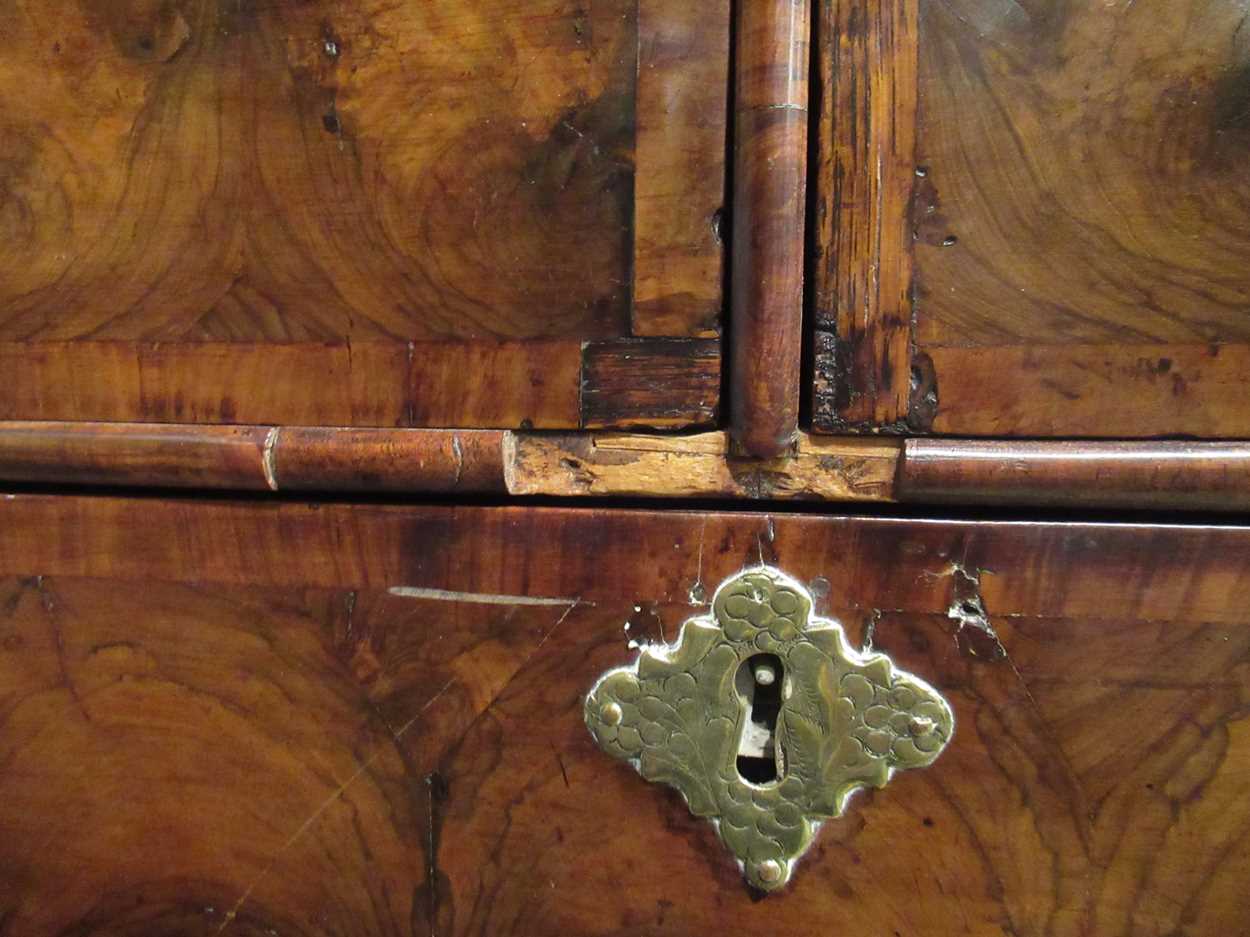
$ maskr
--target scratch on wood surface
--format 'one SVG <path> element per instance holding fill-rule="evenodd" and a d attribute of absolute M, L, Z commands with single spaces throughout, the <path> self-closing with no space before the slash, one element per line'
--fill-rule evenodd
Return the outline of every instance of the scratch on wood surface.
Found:
<path fill-rule="evenodd" d="M 555 748 L 554 744 L 551 744 L 552 751 L 560 770 L 564 785 L 567 789 L 571 787 L 566 767 L 559 751 Z"/>
<path fill-rule="evenodd" d="M 81 696 L 69 673 L 65 652 L 64 637 L 57 615 L 54 596 L 45 586 L 44 576 L 36 576 L 35 585 L 55 643 L 57 663 L 62 683 L 86 721 L 92 721 Z"/>
<path fill-rule="evenodd" d="M 263 447 L 262 456 L 262 469 L 267 484 L 270 490 L 277 491 L 279 487 L 276 472 L 276 451 L 280 430 L 275 426 L 268 431 Z"/>
<path fill-rule="evenodd" d="M 282 855 L 297 843 L 329 808 L 342 797 L 348 788 L 367 772 L 384 751 L 380 746 L 308 816 L 282 845 L 252 882 L 247 887 L 225 916 L 216 933 L 221 934 L 236 918 L 240 910 L 254 891 L 273 869 Z M 455 682 L 454 677 L 423 704 L 413 717 L 392 733 L 393 741 L 398 742 L 403 736 L 447 691 Z"/>
<path fill-rule="evenodd" d="M 864 635 L 862 643 L 862 651 L 871 653 L 874 649 L 874 641 L 876 628 L 882 617 L 881 609 L 873 608 L 867 617 L 864 629 Z"/>
<path fill-rule="evenodd" d="M 701 606 L 706 604 L 706 589 L 702 580 L 704 547 L 707 519 L 706 514 L 701 519 L 697 557 L 697 568 L 696 579 L 688 594 L 689 603 L 694 606 Z"/>
<path fill-rule="evenodd" d="M 533 606 L 570 606 L 581 605 L 594 606 L 593 602 L 584 601 L 580 598 L 548 597 L 502 594 L 489 594 L 464 592 L 418 587 L 397 586 L 387 589 L 389 593 L 395 596 L 451 602 L 460 602 L 476 604 Z"/>
<path fill-rule="evenodd" d="M 427 914 L 432 936 L 437 916 L 438 894 L 437 845 L 436 840 L 434 800 L 435 796 L 434 785 L 435 773 L 431 772 L 426 777 L 428 813 L 427 840 L 427 880 L 429 887 L 429 894 L 427 906 Z"/>
<path fill-rule="evenodd" d="M 452 450 L 455 457 L 455 474 L 453 482 L 453 487 L 458 487 L 461 481 L 464 465 L 463 453 L 461 444 L 459 434 L 453 434 L 452 441 Z"/>
<path fill-rule="evenodd" d="M 512 675 L 490 697 L 481 709 L 460 734 L 456 742 L 448 748 L 449 753 L 457 751 L 471 733 L 513 683 L 525 670 L 541 649 L 550 639 L 561 625 L 577 607 L 584 605 L 589 606 L 593 604 L 576 599 L 570 601 L 569 605 L 520 663 Z"/>

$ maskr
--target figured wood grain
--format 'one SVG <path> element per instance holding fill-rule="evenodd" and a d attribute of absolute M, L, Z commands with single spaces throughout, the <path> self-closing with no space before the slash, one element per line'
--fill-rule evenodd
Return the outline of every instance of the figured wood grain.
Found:
<path fill-rule="evenodd" d="M 514 495 L 684 497 L 768 500 L 892 501 L 901 446 L 896 440 L 858 439 L 823 439 L 802 434 L 792 455 L 772 460 L 757 460 L 736 456 L 727 433 L 716 432 L 683 437 L 602 434 L 517 434 L 511 437 L 511 451 L 507 457 L 508 489 Z"/>
<path fill-rule="evenodd" d="M 897 498 L 922 503 L 1010 504 L 1152 508 L 1158 510 L 1199 509 L 1226 511 L 1250 509 L 1250 446 L 1244 443 L 1202 442 L 997 441 L 911 438 L 905 441 L 898 476 Z"/>
<path fill-rule="evenodd" d="M 791 445 L 798 430 L 807 155 L 808 57 L 811 0 L 745 0 L 736 7 L 734 154 L 729 370 L 732 392 L 729 397 L 729 424 L 732 437 L 746 455 L 774 459 Z"/>
<path fill-rule="evenodd" d="M 650 334 L 714 334 L 721 284 L 720 251 L 710 222 L 722 200 L 728 29 L 725 10 L 691 31 L 688 15 L 667 4 L 610 0 L 584 8 L 553 0 L 408 3 L 279 0 L 252 6 L 193 0 L 72 5 L 22 0 L 12 9 L 0 79 L 0 309 L 0 340 L 22 380 L 0 404 L 10 418 L 287 422 L 335 425 L 578 426 L 576 354 L 536 380 L 535 362 L 550 359 L 549 341 L 579 343 L 631 335 L 635 272 L 642 276 Z M 62 382 L 47 358 L 65 355 L 115 363 Z M 410 385 L 410 365 L 438 376 L 439 386 Z M 491 368 L 496 386 L 482 395 L 474 366 Z M 356 384 L 343 377 L 364 353 L 373 355 Z M 635 266 L 636 224 L 642 219 L 641 266 Z M 276 362 L 272 372 L 252 373 L 257 359 Z"/>
<path fill-rule="evenodd" d="M 0 776 L 0 912 L 10 933 L 560 933 L 586 935 L 650 929 L 698 934 L 767 929 L 990 935 L 1233 934 L 1240 926 L 1250 850 L 1242 781 L 1250 759 L 1250 739 L 1242 729 L 1250 680 L 1250 529 L 1209 527 L 945 522 L 807 516 L 280 504 L 19 496 L 0 499 L 0 670 L 6 690 L 0 715 L 7 769 Z M 827 823 L 784 897 L 762 901 L 748 892 L 710 825 L 692 818 L 680 798 L 600 753 L 582 725 L 581 695 L 601 672 L 632 657 L 628 642 L 670 639 L 721 579 L 763 556 L 812 586 L 820 613 L 842 619 L 855 646 L 868 642 L 941 689 L 956 709 L 956 735 L 937 764 L 856 800 L 845 818 Z"/>
<path fill-rule="evenodd" d="M 692 4 L 658 0 L 640 0 L 634 198 L 634 239 L 632 333 L 636 336 L 714 336 L 721 326 L 726 143 L 728 134 L 729 50 L 731 15 L 729 0 Z"/>
<path fill-rule="evenodd" d="M 544 340 L 523 342 L 462 342 L 324 344 L 85 342 L 0 343 L 0 370 L 17 378 L 0 384 L 0 418 L 11 419 L 225 423 L 262 423 L 312 425 L 571 428 L 578 425 L 582 349 L 579 341 Z"/>
<path fill-rule="evenodd" d="M 1250 389 L 1250 345 L 1122 345 L 1114 346 L 1058 346 L 1002 347 L 991 350 L 964 347 L 932 348 L 918 359 L 917 372 L 924 384 L 912 399 L 916 425 L 941 433 L 986 436 L 1030 436 L 1149 437 L 1162 434 L 1196 437 L 1243 438 L 1250 434 L 1246 418 Z"/>
<path fill-rule="evenodd" d="M 566 428 L 579 425 L 582 344 L 568 339 L 501 343 L 451 342 L 410 346 L 408 350 L 404 425 L 433 427 Z"/>
<path fill-rule="evenodd" d="M 914 209 L 917 312 L 915 342 L 935 362 L 938 388 L 968 381 L 967 365 L 942 360 L 953 353 L 993 366 L 975 400 L 940 395 L 935 430 L 950 433 L 1034 434 L 1143 436 L 1172 434 L 1246 436 L 1250 428 L 1246 379 L 1233 379 L 1220 348 L 1241 359 L 1250 336 L 1250 109 L 1250 48 L 1243 4 L 1234 0 L 1149 0 L 1125 5 L 954 1 L 921 5 L 918 182 Z M 1128 374 L 1134 348 L 1152 345 L 1183 368 L 1189 392 L 1171 402 Z M 1040 386 L 1038 373 L 1014 363 L 1037 354 L 1050 378 L 1069 391 L 1064 403 Z M 1201 360 L 1200 347 L 1212 346 L 1208 361 Z"/>
<path fill-rule="evenodd" d="M 407 423 L 409 356 L 406 344 L 364 343 L 354 346 L 320 344 L 200 343 L 182 345 L 144 342 L 0 342 L 0 371 L 15 378 L 0 383 L 0 413 L 5 419 L 233 423 L 278 423 L 392 426 Z"/>
<path fill-rule="evenodd" d="M 912 266 L 910 204 L 915 173 L 918 3 L 914 0 L 824 0 L 818 4 L 817 87 L 818 112 L 812 250 L 814 352 L 813 421 L 822 430 L 889 425 L 907 420 L 909 400 Z"/>
<path fill-rule="evenodd" d="M 818 7 L 819 138 L 814 207 L 813 427 L 822 432 L 858 430 L 1014 437 L 1248 437 L 1248 383 L 1235 370 L 1250 339 L 1250 178 L 1245 171 L 1250 144 L 1250 49 L 1238 0 L 1171 0 L 1099 5 L 1005 0 L 893 1 L 827 0 Z M 1184 377 L 1171 397 L 1137 371 L 1137 360 L 1170 360 Z"/>
<path fill-rule="evenodd" d="M 422 4 L 276 2 L 255 6 L 112 4 L 100 10 L 28 1 L 9 38 L 4 87 L 6 134 L 16 139 L 7 222 L 18 239 L 5 253 L 4 339 L 305 340 L 616 334 L 627 318 L 637 20 L 633 5 L 611 0 L 579 13 L 553 1 L 519 7 L 509 0 Z M 47 76 L 26 92 L 19 77 L 34 70 Z"/>

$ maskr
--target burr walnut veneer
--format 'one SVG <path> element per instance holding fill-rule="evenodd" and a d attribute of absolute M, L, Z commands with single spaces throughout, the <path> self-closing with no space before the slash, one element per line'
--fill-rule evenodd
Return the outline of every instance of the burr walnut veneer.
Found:
<path fill-rule="evenodd" d="M 323 937 L 851 934 L 867 937 L 1233 937 L 1250 926 L 1250 148 L 1250 5 L 1233 0 L 0 0 L 0 937 Z"/>
<path fill-rule="evenodd" d="M 1250 529 L 1089 523 L 1006 523 L 668 512 L 315 504 L 23 495 L 0 499 L 0 923 L 5 934 L 710 934 L 765 930 L 939 935 L 1232 934 L 1244 931 L 1250 821 L 1244 794 L 1250 751 L 1246 722 L 1250 683 Z M 871 647 L 939 688 L 954 710 L 955 734 L 936 763 L 857 798 L 844 818 L 827 822 L 786 891 L 757 901 L 709 824 L 691 817 L 683 800 L 599 751 L 582 721 L 583 696 L 600 673 L 631 658 L 638 643 L 672 640 L 684 619 L 706 612 L 712 585 L 761 559 L 786 569 L 813 592 L 818 614 L 840 620 L 853 646 Z"/>

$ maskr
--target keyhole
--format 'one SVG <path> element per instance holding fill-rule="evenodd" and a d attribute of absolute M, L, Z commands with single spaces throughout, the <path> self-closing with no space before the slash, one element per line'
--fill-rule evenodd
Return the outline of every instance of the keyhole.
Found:
<path fill-rule="evenodd" d="M 739 743 L 736 769 L 742 779 L 752 784 L 767 784 L 777 781 L 779 777 L 776 728 L 781 706 L 784 672 L 780 658 L 772 654 L 758 654 L 742 662 L 735 676 L 735 688 L 746 703 L 747 713 Z"/>

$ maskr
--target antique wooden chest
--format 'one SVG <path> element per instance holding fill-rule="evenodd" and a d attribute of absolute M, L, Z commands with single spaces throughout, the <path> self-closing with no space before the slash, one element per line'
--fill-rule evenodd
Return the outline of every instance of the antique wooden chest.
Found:
<path fill-rule="evenodd" d="M 11 0 L 0 12 L 0 936 L 854 933 L 887 937 L 1250 934 L 1250 268 L 1250 9 L 1243 0 L 205 0 Z"/>

